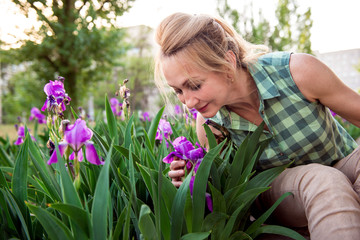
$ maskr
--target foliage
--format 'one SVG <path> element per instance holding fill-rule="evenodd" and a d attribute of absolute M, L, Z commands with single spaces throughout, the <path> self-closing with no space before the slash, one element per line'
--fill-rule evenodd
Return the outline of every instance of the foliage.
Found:
<path fill-rule="evenodd" d="M 255 16 L 252 4 L 243 8 L 242 12 L 236 9 L 231 8 L 227 0 L 218 0 L 218 6 L 217 10 L 221 17 L 227 18 L 231 21 L 234 28 L 248 41 L 255 44 L 263 44 L 268 46 L 273 51 L 286 51 L 295 50 L 306 53 L 312 53 L 310 37 L 311 35 L 310 31 L 312 26 L 311 14 L 311 10 L 310 8 L 303 12 L 298 14 L 298 6 L 295 0 L 279 0 L 275 13 L 276 19 L 276 23 L 272 26 L 269 20 L 264 17 L 261 8 Z"/>
<path fill-rule="evenodd" d="M 36 72 L 31 71 L 27 71 L 26 69 L 23 71 L 19 71 L 12 76 L 9 81 L 7 85 L 6 92 L 5 89 L 1 95 L 2 101 L 2 108 L 7 111 L 3 111 L 2 121 L 5 123 L 14 123 L 17 117 L 22 117 L 25 112 L 28 114 L 30 112 L 27 106 L 36 105 L 41 105 L 43 101 L 39 97 L 39 93 L 43 93 L 43 84 L 39 81 L 35 80 L 38 79 Z"/>
<path fill-rule="evenodd" d="M 18 49 L 11 49 L 5 52 L 10 55 L 15 56 L 19 62 L 31 62 L 31 69 L 37 73 L 43 84 L 50 79 L 54 78 L 53 73 L 57 73 L 61 72 L 69 84 L 69 93 L 73 98 L 73 102 L 74 106 L 78 106 L 78 100 L 86 94 L 86 88 L 82 87 L 87 85 L 92 82 L 98 81 L 110 76 L 113 66 L 119 64 L 118 59 L 124 52 L 126 46 L 121 42 L 124 35 L 123 30 L 112 27 L 115 23 L 117 18 L 130 8 L 130 4 L 135 0 L 130 0 L 118 1 L 114 0 L 88 1 L 77 1 L 73 0 L 67 1 L 30 1 L 12 0 L 25 15 L 35 14 L 40 25 L 39 29 L 34 28 L 28 31 L 26 40 L 22 40 L 22 46 Z"/>
<path fill-rule="evenodd" d="M 255 175 L 254 166 L 267 142 L 258 142 L 263 126 L 259 127 L 253 134 L 248 136 L 244 142 L 238 149 L 230 142 L 217 143 L 208 126 L 203 125 L 209 137 L 210 147 L 196 172 L 192 198 L 189 192 L 189 183 L 193 172 L 190 171 L 179 189 L 175 188 L 167 176 L 170 167 L 161 161 L 169 152 L 164 139 L 161 143 L 157 140 L 158 125 L 163 116 L 163 107 L 151 121 L 142 121 L 137 115 L 131 115 L 119 120 L 113 113 L 107 96 L 105 100 L 106 121 L 99 119 L 92 129 L 93 133 L 92 139 L 100 156 L 104 161 L 104 165 L 92 165 L 85 159 L 79 165 L 79 178 L 74 177 L 71 166 L 69 159 L 69 154 L 60 155 L 58 142 L 65 128 L 56 125 L 56 119 L 46 136 L 33 142 L 28 133 L 23 144 L 18 147 L 11 144 L 5 139 L 0 139 L 0 203 L 2 238 L 37 239 L 196 239 L 253 239 L 260 234 L 269 232 L 288 236 L 297 239 L 303 239 L 300 235 L 292 230 L 279 226 L 263 225 L 267 218 L 286 194 L 270 209 L 254 221 L 250 220 L 251 204 L 260 193 L 267 190 L 270 183 L 286 166 L 274 168 Z M 195 143 L 196 135 L 191 119 L 182 118 L 177 120 L 170 119 L 172 131 L 171 139 L 183 136 Z M 51 165 L 45 164 L 50 156 L 46 144 L 49 137 L 54 140 L 58 162 Z M 211 192 L 214 211 L 210 212 L 205 209 L 205 191 Z M 72 109 L 73 119 L 79 119 L 78 113 Z"/>
<path fill-rule="evenodd" d="M 149 36 L 153 36 L 151 34 L 152 28 L 142 25 L 132 29 L 130 28 L 127 29 L 127 40 L 129 42 L 131 49 L 128 53 L 124 59 L 124 65 L 122 70 L 120 74 L 122 78 L 129 78 L 129 83 L 128 85 L 131 90 L 131 100 L 130 104 L 132 109 L 148 109 L 147 95 L 150 89 L 154 89 L 153 72 L 152 66 L 153 60 L 153 53 L 147 50 L 152 49 L 152 48 Z M 127 73 L 125 75 L 121 73 Z"/>

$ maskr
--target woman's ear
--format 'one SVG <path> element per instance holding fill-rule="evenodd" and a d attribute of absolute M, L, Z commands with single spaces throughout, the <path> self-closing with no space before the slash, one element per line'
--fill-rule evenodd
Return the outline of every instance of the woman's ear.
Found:
<path fill-rule="evenodd" d="M 227 78 L 231 80 L 232 83 L 234 76 L 234 75 L 236 71 L 237 67 L 237 63 L 236 56 L 233 51 L 229 50 L 227 52 L 225 57 L 226 61 L 230 63 L 231 68 L 227 68 Z"/>
<path fill-rule="evenodd" d="M 228 50 L 226 54 L 225 59 L 231 64 L 234 69 L 236 69 L 237 65 L 237 61 L 236 56 L 233 51 L 229 50 Z"/>

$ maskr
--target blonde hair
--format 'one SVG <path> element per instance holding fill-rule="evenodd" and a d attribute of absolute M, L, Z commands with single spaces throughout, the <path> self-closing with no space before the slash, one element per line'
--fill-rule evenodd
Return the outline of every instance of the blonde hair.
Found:
<path fill-rule="evenodd" d="M 254 61 L 261 55 L 267 52 L 268 48 L 262 45 L 255 45 L 250 43 L 245 40 L 229 25 L 222 19 L 203 14 L 198 15 L 194 15 L 183 13 L 174 13 L 163 20 L 158 27 L 156 31 L 155 38 L 160 47 L 158 54 L 155 60 L 155 82 L 165 99 L 165 102 L 169 102 L 165 92 L 164 76 L 162 72 L 161 63 L 164 59 L 175 56 L 184 59 L 194 67 L 198 68 L 205 71 L 210 71 L 220 73 L 226 73 L 230 68 L 234 73 L 238 67 L 242 67 L 246 68 L 250 62 Z M 227 51 L 232 51 L 236 58 L 236 69 L 233 66 L 226 58 Z"/>

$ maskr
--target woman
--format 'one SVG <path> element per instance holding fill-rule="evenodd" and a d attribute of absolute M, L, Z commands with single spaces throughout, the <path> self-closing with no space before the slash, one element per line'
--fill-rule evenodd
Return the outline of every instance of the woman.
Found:
<path fill-rule="evenodd" d="M 259 170 L 294 162 L 292 166 L 279 175 L 271 185 L 271 189 L 262 194 L 256 202 L 261 209 L 268 209 L 284 192 L 292 192 L 293 196 L 287 197 L 275 211 L 274 218 L 281 224 L 293 227 L 302 227 L 307 225 L 312 239 L 360 239 L 360 163 L 360 151 L 355 142 L 330 114 L 330 109 L 360 128 L 360 95 L 346 86 L 329 68 L 311 55 L 281 52 L 275 53 L 266 53 L 265 47 L 253 45 L 245 41 L 228 25 L 221 19 L 205 15 L 193 15 L 176 13 L 163 20 L 157 29 L 156 38 L 160 50 L 156 65 L 157 86 L 163 89 L 162 78 L 174 90 L 180 101 L 190 109 L 195 107 L 199 112 L 197 119 L 197 135 L 201 144 L 206 146 L 207 140 L 202 124 L 209 119 L 227 128 L 233 140 L 238 146 L 247 134 L 252 131 L 264 120 L 265 126 L 262 138 L 273 138 L 259 160 L 258 166 Z M 173 180 L 174 186 L 180 186 L 185 162 L 180 159 L 171 163 L 169 175 Z"/>

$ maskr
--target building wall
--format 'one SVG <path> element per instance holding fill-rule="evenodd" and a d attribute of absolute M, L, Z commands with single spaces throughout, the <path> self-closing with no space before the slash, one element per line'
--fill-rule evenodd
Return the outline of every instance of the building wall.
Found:
<path fill-rule="evenodd" d="M 360 72 L 356 70 L 356 66 L 360 66 L 360 49 L 351 49 L 349 50 L 345 50 L 333 52 L 315 54 L 317 57 L 333 70 L 338 77 L 348 86 L 355 90 L 360 90 Z"/>

